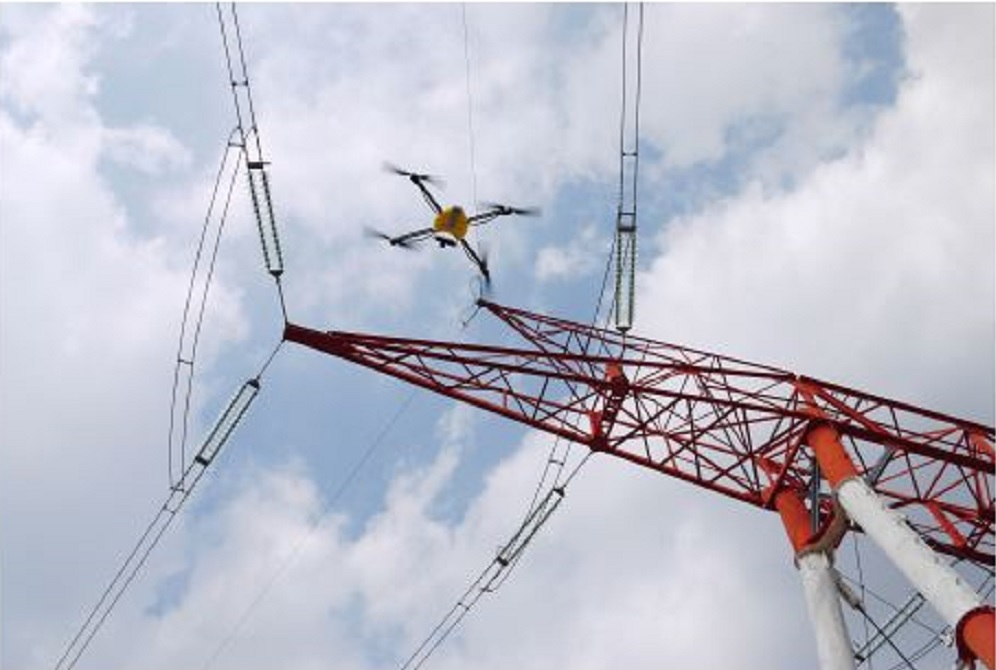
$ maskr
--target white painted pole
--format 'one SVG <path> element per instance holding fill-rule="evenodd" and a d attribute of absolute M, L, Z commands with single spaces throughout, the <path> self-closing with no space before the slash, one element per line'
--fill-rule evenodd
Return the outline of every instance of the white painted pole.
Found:
<path fill-rule="evenodd" d="M 789 487 L 774 492 L 768 491 L 773 497 L 774 506 L 778 511 L 795 554 L 797 567 L 800 573 L 810 619 L 817 642 L 817 653 L 820 670 L 855 670 L 853 652 L 843 617 L 839 595 L 830 557 L 836 540 L 847 525 L 836 520 L 843 521 L 843 511 L 838 511 L 834 522 L 821 533 L 822 539 L 815 538 L 811 527 L 810 516 L 800 495 Z"/>
<path fill-rule="evenodd" d="M 960 577 L 955 571 L 936 555 L 908 525 L 902 515 L 887 507 L 878 496 L 862 479 L 856 477 L 842 481 L 837 490 L 838 499 L 849 517 L 863 528 L 866 534 L 876 542 L 890 559 L 938 612 L 949 625 L 955 627 L 964 615 L 981 605 L 981 599 Z"/>
<path fill-rule="evenodd" d="M 796 559 L 805 594 L 809 615 L 816 637 L 819 666 L 821 670 L 854 670 L 855 666 L 852 648 L 843 617 L 841 605 L 829 558 L 825 553 L 818 551 L 802 554 Z"/>
<path fill-rule="evenodd" d="M 820 424 L 810 431 L 807 439 L 816 456 L 823 474 L 837 493 L 838 500 L 848 516 L 861 527 L 956 632 L 961 653 L 978 657 L 992 670 L 995 665 L 993 613 L 991 608 L 984 608 L 981 599 L 948 564 L 939 558 L 909 526 L 902 515 L 889 508 L 863 479 L 859 477 L 853 463 L 841 444 L 836 430 L 828 424 Z"/>

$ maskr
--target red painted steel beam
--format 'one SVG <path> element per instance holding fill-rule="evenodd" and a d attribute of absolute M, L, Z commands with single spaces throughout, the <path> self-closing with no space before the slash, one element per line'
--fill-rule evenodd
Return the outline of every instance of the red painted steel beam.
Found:
<path fill-rule="evenodd" d="M 339 332 L 322 332 L 291 324 L 286 325 L 285 339 L 342 358 L 554 435 L 758 507 L 774 508 L 768 488 L 780 482 L 806 483 L 812 479 L 814 458 L 806 439 L 816 419 L 834 426 L 857 468 L 889 505 L 902 511 L 914 529 L 938 551 L 970 560 L 991 569 L 994 557 L 993 453 L 994 428 L 772 367 L 489 303 L 481 305 L 523 337 L 528 347 L 518 348 Z"/>

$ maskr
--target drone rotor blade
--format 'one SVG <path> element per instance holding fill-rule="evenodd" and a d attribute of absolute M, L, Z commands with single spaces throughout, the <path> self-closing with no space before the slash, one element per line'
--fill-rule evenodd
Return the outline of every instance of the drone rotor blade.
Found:
<path fill-rule="evenodd" d="M 445 187 L 445 180 L 438 176 L 430 174 L 423 173 L 421 174 L 415 174 L 410 177 L 417 180 L 420 182 L 441 188 Z"/>
<path fill-rule="evenodd" d="M 364 230 L 365 237 L 376 239 L 384 240 L 394 247 L 398 247 L 407 250 L 414 250 L 416 247 L 409 241 L 395 238 L 385 233 L 372 228 L 367 227 Z"/>
<path fill-rule="evenodd" d="M 387 234 L 378 230 L 368 227 L 364 227 L 364 236 L 368 238 L 381 239 L 388 241 L 392 238 Z"/>
<path fill-rule="evenodd" d="M 406 177 L 418 183 L 424 183 L 440 187 L 444 186 L 443 180 L 436 176 L 429 174 L 412 172 L 404 169 L 388 161 L 384 161 L 383 166 L 384 170 L 394 174 Z"/>
<path fill-rule="evenodd" d="M 516 207 L 507 205 L 502 203 L 492 202 L 482 202 L 479 206 L 485 209 L 498 212 L 503 215 L 532 216 L 539 216 L 541 213 L 541 209 L 537 207 Z"/>
<path fill-rule="evenodd" d="M 402 176 L 411 176 L 411 173 L 401 168 L 394 164 L 384 160 L 382 166 L 385 171 L 393 173 Z"/>

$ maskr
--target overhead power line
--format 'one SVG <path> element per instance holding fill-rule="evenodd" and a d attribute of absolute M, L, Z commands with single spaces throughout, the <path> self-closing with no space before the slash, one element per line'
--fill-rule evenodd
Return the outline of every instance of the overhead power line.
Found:
<path fill-rule="evenodd" d="M 230 157 L 235 153 L 236 147 L 232 140 L 237 131 L 233 130 L 226 144 L 218 170 L 196 250 L 194 263 L 183 310 L 171 397 L 168 443 L 168 466 L 170 487 L 184 488 L 183 476 L 187 462 L 186 452 L 193 383 L 200 335 L 220 244 L 225 226 L 242 155 L 237 153 L 235 162 L 230 166 Z M 232 172 L 220 212 L 216 207 L 219 190 L 227 169 Z M 202 263 L 206 251 L 209 257 L 206 263 Z M 206 243 L 210 246 L 210 250 L 206 249 Z"/>
<path fill-rule="evenodd" d="M 466 3 L 461 3 L 461 12 L 463 32 L 467 107 L 468 140 L 469 150 L 469 160 L 471 172 L 472 200 L 476 205 L 478 201 L 476 162 L 475 131 L 473 111 L 473 100 L 471 80 L 470 42 Z"/>
<path fill-rule="evenodd" d="M 400 670 L 415 670 L 423 665 L 462 622 L 484 594 L 496 592 L 508 579 L 517 566 L 527 546 L 559 507 L 565 496 L 567 484 L 576 476 L 592 452 L 587 453 L 565 478 L 565 470 L 573 444 L 556 437 L 553 443 L 524 518 L 512 536 L 403 664 Z M 594 327 L 599 321 L 618 240 L 614 239 L 609 250 L 590 325 Z M 618 288 L 610 300 L 606 316 L 606 322 L 619 302 Z M 583 345 L 584 353 L 588 352 L 592 343 L 590 337 Z M 574 402 L 578 401 L 577 390 L 571 389 L 570 393 Z M 464 9 L 465 51 L 466 47 L 466 14 Z M 607 353 L 603 343 L 598 341 L 603 353 Z M 469 101 L 469 62 L 468 58 L 468 105 Z"/>
<path fill-rule="evenodd" d="M 243 384 L 218 418 L 198 452 L 185 469 L 181 478 L 185 486 L 171 486 L 167 497 L 139 537 L 132 549 L 91 610 L 55 665 L 55 670 L 71 670 L 89 647 L 91 643 L 167 531 L 224 445 L 229 440 L 259 392 L 261 378 L 281 346 L 282 342 L 275 348 L 257 374 Z"/>
<path fill-rule="evenodd" d="M 535 502 L 517 529 L 488 565 L 470 585 L 427 636 L 401 666 L 399 670 L 417 670 L 429 659 L 484 595 L 495 592 L 503 585 L 528 546 L 558 508 L 566 495 L 566 489 L 590 456 L 590 451 L 559 484 L 549 489 L 539 502 Z"/>
<path fill-rule="evenodd" d="M 239 167 L 240 160 L 235 161 L 220 214 L 215 217 L 218 192 L 229 164 L 231 150 L 236 147 L 246 162 L 252 199 L 267 269 L 276 282 L 282 313 L 286 322 L 287 315 L 280 279 L 283 269 L 283 259 L 273 214 L 272 201 L 247 71 L 237 11 L 232 3 L 230 13 L 234 28 L 231 32 L 238 55 L 239 78 L 237 79 L 221 4 L 216 6 L 238 125 L 228 139 L 215 182 L 198 245 L 184 306 L 172 391 L 168 441 L 169 493 L 57 661 L 54 670 L 70 670 L 76 665 L 184 506 L 210 465 L 230 438 L 257 396 L 262 376 L 283 344 L 279 342 L 255 376 L 244 383 L 221 414 L 193 459 L 187 462 L 186 448 L 191 394 L 197 352 L 211 281 Z M 203 264 L 206 244 L 210 245 L 209 260 Z"/>
<path fill-rule="evenodd" d="M 637 254 L 637 191 L 639 164 L 639 117 L 642 87 L 643 3 L 638 4 L 638 16 L 635 25 L 631 25 L 629 14 L 629 4 L 623 6 L 622 50 L 622 99 L 619 138 L 620 145 L 619 192 L 616 225 L 616 241 L 615 328 L 623 334 L 632 327 L 635 316 L 635 270 Z"/>
<path fill-rule="evenodd" d="M 258 590 L 201 668 L 206 670 L 212 666 L 234 640 L 256 610 L 266 598 L 279 578 L 286 572 L 311 538 L 326 520 L 328 513 L 352 485 L 387 436 L 408 409 L 415 397 L 416 390 L 412 389 L 396 410 L 394 414 L 385 422 L 332 494 L 328 496 L 321 510 Z"/>
<path fill-rule="evenodd" d="M 216 10 L 236 116 L 240 145 L 246 160 L 252 206 L 256 221 L 266 269 L 274 279 L 284 320 L 287 321 L 287 311 L 282 288 L 281 277 L 284 271 L 284 260 L 274 213 L 270 181 L 261 141 L 236 5 L 231 2 L 229 13 L 231 26 L 226 27 L 228 23 L 221 4 L 217 2 Z M 233 57 L 233 51 L 238 57 L 237 62 Z"/>

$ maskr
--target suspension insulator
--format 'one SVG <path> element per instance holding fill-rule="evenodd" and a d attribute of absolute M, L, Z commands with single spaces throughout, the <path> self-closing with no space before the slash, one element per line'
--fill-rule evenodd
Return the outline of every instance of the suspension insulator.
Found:
<path fill-rule="evenodd" d="M 623 226 L 625 217 L 621 214 L 617 232 L 616 248 L 615 319 L 615 326 L 617 330 L 623 333 L 627 332 L 633 325 L 635 309 L 635 277 L 637 236 L 635 220 L 635 215 Z"/>
<path fill-rule="evenodd" d="M 248 166 L 248 172 L 253 209 L 257 221 L 266 269 L 272 275 L 277 277 L 282 274 L 284 267 L 281 248 L 274 217 L 268 176 L 263 162 L 249 161 Z"/>
<path fill-rule="evenodd" d="M 258 393 L 260 386 L 258 379 L 249 379 L 240 389 L 220 416 L 195 459 L 199 463 L 206 467 L 210 464 L 234 430 Z"/>

